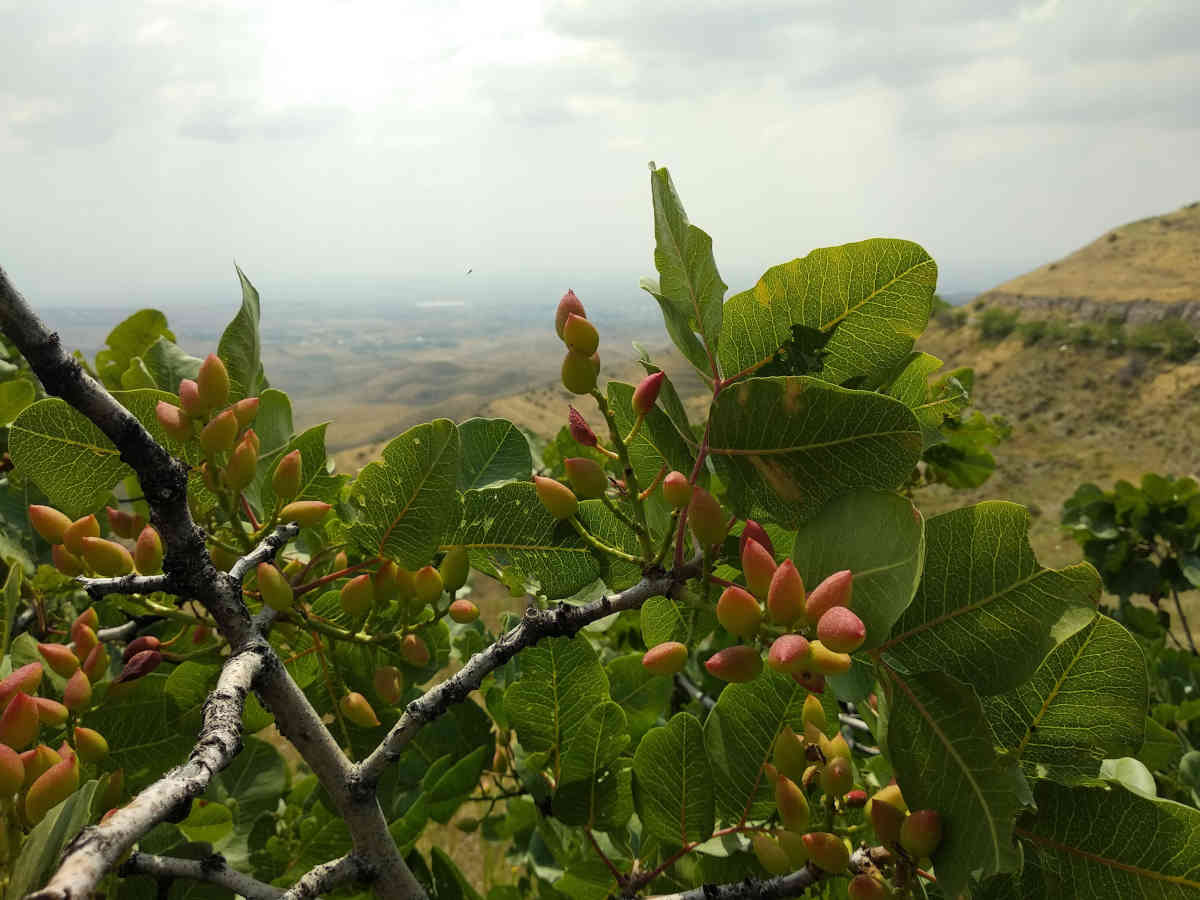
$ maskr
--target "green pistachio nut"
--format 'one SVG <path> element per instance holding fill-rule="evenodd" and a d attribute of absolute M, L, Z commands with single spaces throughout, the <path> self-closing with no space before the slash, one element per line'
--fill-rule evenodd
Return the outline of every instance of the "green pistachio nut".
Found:
<path fill-rule="evenodd" d="M 439 569 L 444 589 L 453 593 L 466 585 L 470 569 L 470 562 L 468 550 L 462 546 L 450 548 L 443 557 Z"/>
<path fill-rule="evenodd" d="M 593 460 L 585 458 L 567 458 L 563 462 L 567 477 L 573 491 L 579 500 L 596 499 L 605 495 L 609 485 L 609 479 L 603 468 Z"/>
<path fill-rule="evenodd" d="M 301 486 L 302 464 L 302 458 L 299 450 L 293 450 L 282 457 L 277 465 L 272 477 L 272 487 L 277 498 L 284 503 L 293 500 L 299 492 Z"/>
<path fill-rule="evenodd" d="M 810 860 L 821 869 L 827 872 L 836 874 L 845 870 L 850 863 L 850 853 L 840 837 L 834 834 L 823 832 L 813 832 L 804 835 L 803 840 L 808 850 Z"/>
<path fill-rule="evenodd" d="M 706 548 L 722 542 L 728 530 L 728 516 L 717 500 L 707 490 L 695 485 L 688 506 L 688 523 L 698 542 Z"/>
<path fill-rule="evenodd" d="M 339 706 L 343 716 L 358 727 L 369 728 L 379 727 L 380 722 L 370 704 L 362 694 L 357 692 L 350 692 L 340 700 Z"/>
<path fill-rule="evenodd" d="M 941 816 L 935 809 L 914 810 L 904 821 L 900 829 L 899 840 L 902 847 L 917 860 L 931 857 L 940 844 L 943 836 L 943 826 Z"/>
<path fill-rule="evenodd" d="M 293 588 L 283 575 L 273 564 L 263 562 L 257 566 L 256 573 L 259 590 L 266 605 L 279 612 L 286 612 L 294 606 L 295 600 Z"/>
<path fill-rule="evenodd" d="M 100 537 L 100 531 L 99 523 L 94 515 L 90 514 L 73 521 L 64 531 L 62 544 L 75 557 L 83 557 L 83 538 L 88 537 Z"/>
<path fill-rule="evenodd" d="M 754 853 L 761 866 L 772 876 L 780 876 L 792 872 L 792 866 L 787 854 L 776 840 L 769 835 L 760 832 L 752 835 L 751 840 Z"/>
<path fill-rule="evenodd" d="M 35 532 L 50 544 L 57 544 L 62 542 L 65 531 L 69 528 L 72 523 L 70 518 L 55 508 L 43 505 L 29 505 L 28 510 L 29 520 Z"/>
<path fill-rule="evenodd" d="M 671 676 L 680 672 L 684 668 L 688 655 L 688 649 L 685 644 L 673 641 L 658 644 L 646 651 L 642 658 L 642 666 L 651 674 L 661 676 Z"/>
<path fill-rule="evenodd" d="M 598 350 L 599 336 L 596 327 L 586 318 L 573 313 L 568 316 L 563 328 L 562 339 L 570 350 L 589 357 Z"/>
<path fill-rule="evenodd" d="M 723 628 L 738 637 L 748 638 L 757 634 L 762 622 L 762 609 L 752 595 L 737 586 L 730 586 L 725 589 L 718 600 L 716 611 L 717 618 Z"/>
<path fill-rule="evenodd" d="M 579 395 L 589 394 L 596 386 L 597 380 L 597 368 L 590 357 L 572 350 L 568 350 L 563 360 L 561 371 L 561 379 L 565 388 L 572 393 Z"/>
<path fill-rule="evenodd" d="M 361 574 L 349 580 L 342 586 L 339 597 L 342 608 L 349 615 L 354 618 L 365 616 L 370 610 L 374 603 L 374 584 L 370 574 Z"/>
<path fill-rule="evenodd" d="M 293 521 L 302 527 L 313 527 L 320 523 L 332 507 L 330 504 L 319 501 L 294 501 L 285 505 L 280 512 L 280 519 L 285 522 Z"/>
<path fill-rule="evenodd" d="M 539 499 L 548 512 L 557 520 L 566 519 L 576 514 L 578 507 L 578 500 L 570 488 L 551 478 L 539 476 L 533 476 L 534 486 Z"/>
<path fill-rule="evenodd" d="M 138 572 L 144 575 L 158 574 L 162 572 L 162 565 L 164 556 L 161 538 L 154 526 L 146 525 L 138 536 L 134 547 L 133 556 L 135 566 Z"/>
<path fill-rule="evenodd" d="M 681 509 L 687 506 L 691 498 L 693 489 L 686 475 L 678 471 L 672 471 L 665 476 L 662 483 L 662 490 L 664 498 L 672 508 Z"/>
<path fill-rule="evenodd" d="M 224 407 L 228 399 L 230 388 L 230 378 L 224 362 L 216 355 L 210 353 L 201 364 L 196 380 L 199 397 L 206 408 L 212 410 Z"/>

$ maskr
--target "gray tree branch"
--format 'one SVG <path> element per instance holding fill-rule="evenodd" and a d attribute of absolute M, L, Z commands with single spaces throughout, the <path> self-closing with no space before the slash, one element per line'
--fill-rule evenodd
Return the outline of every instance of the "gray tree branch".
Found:
<path fill-rule="evenodd" d="M 160 856 L 136 852 L 119 869 L 121 876 L 138 875 L 148 875 L 160 880 L 171 880 L 181 878 L 212 883 L 251 900 L 276 900 L 285 894 L 282 890 L 241 873 L 229 867 L 225 859 L 218 853 L 199 860 Z"/>
<path fill-rule="evenodd" d="M 369 882 L 375 878 L 376 874 L 362 858 L 355 854 L 349 854 L 339 859 L 320 864 L 301 877 L 292 887 L 282 894 L 282 900 L 306 900 L 317 897 L 342 885 L 352 882 Z"/>

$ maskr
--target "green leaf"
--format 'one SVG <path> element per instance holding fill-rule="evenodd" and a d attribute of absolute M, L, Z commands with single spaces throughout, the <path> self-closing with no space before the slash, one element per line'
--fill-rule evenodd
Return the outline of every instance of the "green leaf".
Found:
<path fill-rule="evenodd" d="M 881 644 L 914 596 L 919 583 L 925 554 L 923 517 L 908 499 L 896 494 L 869 490 L 859 490 L 834 499 L 798 531 L 791 557 L 809 591 L 830 574 L 847 569 L 853 572 L 853 608 L 866 627 L 865 650 Z"/>
<path fill-rule="evenodd" d="M 365 552 L 391 558 L 404 567 L 415 569 L 429 563 L 443 536 L 457 524 L 456 483 L 459 464 L 459 441 L 456 425 L 446 418 L 412 428 L 395 438 L 383 449 L 380 460 L 372 462 L 361 470 L 351 489 L 350 499 L 362 515 L 349 528 L 349 538 Z"/>
<path fill-rule="evenodd" d="M 720 363 L 727 377 L 763 366 L 792 335 L 793 325 L 832 333 L 825 345 L 821 378 L 839 384 L 860 375 L 872 386 L 903 361 L 928 322 L 937 275 L 936 264 L 919 244 L 897 239 L 875 239 L 812 251 L 808 256 L 770 268 L 753 288 L 731 297 L 725 304 L 725 325 L 719 350 Z"/>
<path fill-rule="evenodd" d="M 143 309 L 132 314 L 112 329 L 106 339 L 107 348 L 99 351 L 96 357 L 96 370 L 106 387 L 110 389 L 122 387 L 121 377 L 134 357 L 143 357 L 151 347 L 161 338 L 171 341 L 175 340 L 174 334 L 168 329 L 166 316 L 160 311 L 155 309 Z M 177 383 L 169 389 L 177 389 Z"/>
<path fill-rule="evenodd" d="M 605 544 L 635 556 L 640 553 L 640 545 L 636 534 L 631 527 L 615 516 L 600 499 L 579 502 L 577 517 L 586 530 Z M 609 557 L 603 554 L 594 554 L 599 570 L 599 575 L 608 589 L 616 591 L 623 590 L 638 582 L 642 576 L 642 567 L 638 563 Z M 627 515 L 632 518 L 632 509 L 626 504 L 622 504 Z"/>
<path fill-rule="evenodd" d="M 140 790 L 172 766 L 185 759 L 195 741 L 197 727 L 181 728 L 180 721 L 182 716 L 173 698 L 166 690 L 168 676 L 159 671 L 132 682 L 131 689 L 118 698 L 108 697 L 104 704 L 85 715 L 83 724 L 98 731 L 106 737 L 110 747 L 109 762 L 115 767 L 124 768 L 128 787 L 132 791 Z"/>
<path fill-rule="evenodd" d="M 1027 774 L 1060 780 L 1096 776 L 1102 760 L 1137 755 L 1143 743 L 1148 699 L 1148 679 L 1140 646 L 1124 627 L 1103 615 L 1097 615 L 1091 622 L 1052 650 L 1026 683 L 1005 694 L 983 698 L 983 706 L 998 743 L 1020 759 Z"/>
<path fill-rule="evenodd" d="M 1145 720 L 1145 739 L 1137 758 L 1152 771 L 1166 772 L 1179 762 L 1184 753 L 1179 735 L 1147 716 Z"/>
<path fill-rule="evenodd" d="M 11 628 L 20 604 L 20 591 L 24 573 L 22 567 L 18 564 L 11 564 L 3 587 L 3 620 L 0 624 L 0 658 L 8 653 L 11 634 Z"/>
<path fill-rule="evenodd" d="M 189 355 L 171 340 L 164 336 L 161 336 L 142 353 L 143 364 L 154 380 L 158 388 L 171 393 L 178 393 L 180 380 L 186 379 L 196 379 L 202 360 Z"/>
<path fill-rule="evenodd" d="M 91 780 L 51 810 L 26 837 L 20 849 L 20 854 L 12 864 L 6 896 L 20 899 L 42 885 L 58 862 L 61 851 L 88 822 L 91 817 L 91 805 L 99 782 Z"/>
<path fill-rule="evenodd" d="M 941 360 L 926 353 L 914 352 L 887 386 L 885 392 L 901 401 L 913 411 L 921 425 L 924 438 L 925 448 L 945 440 L 939 428 L 945 419 L 956 416 L 967 406 L 969 399 L 967 390 L 956 378 L 948 377 L 935 386 L 929 384 L 929 377 L 943 365 Z"/>
<path fill-rule="evenodd" d="M 481 900 L 480 896 L 474 889 L 447 853 L 438 846 L 431 848 L 431 870 L 433 879 L 434 895 L 438 900 Z"/>
<path fill-rule="evenodd" d="M 714 830 L 714 793 L 713 774 L 705 748 L 704 731 L 698 720 L 689 713 L 682 712 L 674 716 L 667 725 L 652 729 L 641 741 L 634 756 L 635 804 L 645 830 L 675 846 L 708 839 Z"/>
<path fill-rule="evenodd" d="M 608 699 L 608 679 L 596 654 L 585 637 L 550 638 L 520 654 L 520 677 L 509 686 L 504 695 L 504 706 L 525 752 L 550 752 L 554 754 L 556 777 L 560 769 L 559 755 L 581 728 L 594 707 Z"/>
<path fill-rule="evenodd" d="M 36 388 L 32 382 L 24 378 L 19 378 L 0 383 L 0 425 L 10 425 L 24 409 L 33 403 L 36 398 Z"/>
<path fill-rule="evenodd" d="M 710 422 L 710 450 L 718 474 L 727 487 L 729 500 L 738 516 L 757 518 L 768 516 L 784 526 L 793 528 L 814 516 L 823 504 L 834 497 L 860 487 L 895 489 L 909 477 L 922 449 L 921 429 L 912 413 L 900 402 L 873 392 L 842 389 L 808 376 L 746 379 L 722 392 L 715 405 Z"/>
<path fill-rule="evenodd" d="M 260 815 L 275 811 L 280 797 L 286 795 L 290 782 L 286 761 L 271 742 L 247 736 L 242 750 L 225 769 L 214 775 L 207 794 L 213 800 L 233 807 L 233 821 L 238 825 L 250 823 Z"/>
<path fill-rule="evenodd" d="M 910 809 L 937 809 L 944 822 L 944 839 L 933 857 L 939 886 L 947 896 L 957 896 L 967 889 L 973 872 L 980 878 L 1018 870 L 1021 856 L 1013 842 L 1012 829 L 1021 807 L 1031 804 L 1029 789 L 1015 758 L 997 756 L 980 702 L 970 687 L 937 671 L 908 677 L 883 666 L 881 670 L 890 705 L 887 735 L 887 755 L 893 765 L 898 784 Z"/>
<path fill-rule="evenodd" d="M 1080 896 L 1163 900 L 1195 896 L 1200 889 L 1200 811 L 1166 800 L 1150 800 L 1119 787 L 1066 787 L 1050 781 L 1038 782 L 1035 792 L 1037 812 L 1024 815 L 1015 830 L 1027 847 L 1035 852 L 1046 875 L 1048 897 Z"/>
<path fill-rule="evenodd" d="M 286 393 L 275 389 L 266 389 L 259 394 L 260 404 L 258 413 L 253 423 L 253 427 L 260 440 L 260 458 L 275 455 L 292 439 L 294 430 L 291 403 Z"/>
<path fill-rule="evenodd" d="M 621 706 L 614 701 L 606 701 L 592 708 L 573 733 L 566 734 L 561 759 L 560 784 L 568 784 L 575 781 L 590 780 L 594 775 L 610 765 L 621 753 L 630 742 L 626 716 Z"/>
<path fill-rule="evenodd" d="M 531 452 L 525 435 L 512 423 L 504 419 L 471 418 L 458 426 L 461 445 L 461 456 L 457 484 L 460 491 L 497 486 L 511 482 L 528 480 L 533 467 Z"/>
<path fill-rule="evenodd" d="M 100 507 L 120 480 L 133 474 L 109 439 L 90 421 L 59 398 L 46 398 L 27 407 L 14 421 L 9 434 L 9 450 L 15 467 L 34 481 L 56 507 L 72 518 L 84 515 Z M 134 415 L 169 452 L 190 462 L 198 462 L 199 447 L 193 443 L 185 445 L 167 437 L 153 413 L 158 401 L 177 402 L 176 396 L 159 391 L 144 390 L 114 391 L 112 396 Z"/>
<path fill-rule="evenodd" d="M 712 610 L 702 607 L 689 590 L 683 589 L 676 598 L 659 596 L 650 598 L 644 602 L 640 611 L 640 619 L 643 641 L 648 648 L 667 642 L 678 642 L 690 645 L 710 631 L 717 624 Z"/>
<path fill-rule="evenodd" d="M 299 840 L 292 849 L 287 868 L 280 879 L 289 885 L 316 865 L 338 858 L 348 852 L 353 845 L 345 820 L 318 803 L 311 807 L 310 814 L 300 821 Z"/>
<path fill-rule="evenodd" d="M 1027 679 L 1053 646 L 1091 620 L 1100 590 L 1099 576 L 1089 564 L 1083 563 L 1052 571 L 1039 565 L 1027 540 L 1029 513 L 1024 508 L 1011 503 L 992 501 L 933 517 L 926 522 L 926 554 L 922 582 L 913 601 L 882 646 L 888 665 L 911 671 L 940 670 L 973 686 L 981 695 L 1008 692 Z"/>
<path fill-rule="evenodd" d="M 193 805 L 188 817 L 177 826 L 189 840 L 196 842 L 216 843 L 233 830 L 233 815 L 229 808 L 219 802 L 199 801 Z"/>
<path fill-rule="evenodd" d="M 644 278 L 641 285 L 659 302 L 669 335 L 686 358 L 707 377 L 714 375 L 710 357 L 715 357 L 722 325 L 723 299 L 727 285 L 721 280 L 712 252 L 711 238 L 702 230 L 690 224 L 666 167 L 651 170 L 651 182 L 656 240 L 655 265 L 659 273 L 658 283 Z"/>
<path fill-rule="evenodd" d="M 1121 785 L 1130 791 L 1154 800 L 1157 795 L 1157 786 L 1153 775 L 1139 760 L 1129 757 L 1104 760 L 1100 767 L 1099 777 Z"/>
<path fill-rule="evenodd" d="M 525 583 L 538 585 L 550 600 L 571 596 L 600 577 L 600 564 L 588 547 L 568 523 L 555 521 L 540 503 L 532 483 L 520 482 L 500 487 L 467 492 L 463 497 L 461 522 L 455 534 L 446 544 L 468 547 L 472 567 L 499 578 L 502 570 L 507 570 Z"/>
<path fill-rule="evenodd" d="M 261 343 L 259 330 L 260 314 L 260 304 L 258 292 L 250 282 L 240 268 L 235 266 L 242 291 L 242 303 L 240 309 L 223 332 L 219 342 L 217 355 L 226 365 L 231 382 L 230 402 L 253 396 L 257 396 L 268 387 L 261 359 Z"/>
<path fill-rule="evenodd" d="M 644 734 L 654 725 L 661 716 L 665 716 L 673 689 L 672 679 L 650 674 L 641 663 L 642 653 L 630 653 L 611 659 L 606 666 L 612 700 L 621 706 L 626 715 L 632 742 L 635 746 Z"/>
<path fill-rule="evenodd" d="M 611 830 L 623 827 L 633 815 L 634 809 L 632 790 L 632 760 L 623 758 L 615 761 L 613 766 L 598 773 L 595 777 L 558 786 L 553 798 L 552 807 L 555 816 L 567 825 L 584 826 L 600 830 Z"/>
<path fill-rule="evenodd" d="M 773 787 L 762 773 L 762 765 L 770 760 L 775 739 L 786 724 L 799 733 L 803 732 L 802 710 L 808 692 L 791 678 L 764 667 L 763 673 L 750 682 L 729 684 L 721 692 L 716 705 L 705 721 L 704 734 L 708 757 L 712 761 L 717 820 L 728 825 L 744 819 L 766 819 L 775 809 Z"/>

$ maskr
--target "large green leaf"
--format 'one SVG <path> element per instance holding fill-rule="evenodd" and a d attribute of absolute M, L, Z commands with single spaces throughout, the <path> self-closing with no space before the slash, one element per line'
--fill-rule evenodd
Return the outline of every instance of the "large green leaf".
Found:
<path fill-rule="evenodd" d="M 0 425 L 7 425 L 12 423 L 22 411 L 34 402 L 36 398 L 36 388 L 32 382 L 24 378 L 18 378 L 0 383 Z"/>
<path fill-rule="evenodd" d="M 1053 647 L 1092 619 L 1100 589 L 1099 575 L 1084 562 L 1058 571 L 1040 567 L 1027 540 L 1029 514 L 1022 506 L 992 500 L 931 518 L 926 524 L 926 554 L 922 582 L 913 601 L 894 628 L 891 637 L 881 646 L 889 665 L 910 671 L 939 670 L 973 686 L 980 695 L 1006 692 L 1025 681 Z"/>
<path fill-rule="evenodd" d="M 261 360 L 260 317 L 260 295 L 239 267 L 235 266 L 242 291 L 242 304 L 237 313 L 223 332 L 218 345 L 218 355 L 227 367 L 231 383 L 230 402 L 250 396 L 257 396 L 268 387 Z"/>
<path fill-rule="evenodd" d="M 626 757 L 616 760 L 612 766 L 597 773 L 595 777 L 558 786 L 553 799 L 553 811 L 556 818 L 569 825 L 584 826 L 601 830 L 610 830 L 625 825 L 634 812 L 632 789 L 632 760 Z"/>
<path fill-rule="evenodd" d="M 158 388 L 173 393 L 177 393 L 181 379 L 196 379 L 202 360 L 189 355 L 171 340 L 164 336 L 161 336 L 142 353 L 143 365 L 154 380 Z"/>
<path fill-rule="evenodd" d="M 394 439 L 383 449 L 380 460 L 372 462 L 361 470 L 351 489 L 350 500 L 360 509 L 360 517 L 349 528 L 350 539 L 365 551 L 389 558 L 408 568 L 417 568 L 429 563 L 443 536 L 457 525 L 456 483 L 459 463 L 458 429 L 451 420 L 439 419 L 431 423 L 415 426 Z"/>
<path fill-rule="evenodd" d="M 59 398 L 46 398 L 26 408 L 13 423 L 9 436 L 9 450 L 15 467 L 34 481 L 56 507 L 73 519 L 98 508 L 121 479 L 134 473 L 121 459 L 118 450 L 99 428 Z M 157 420 L 154 411 L 158 401 L 177 402 L 175 395 L 155 390 L 113 391 L 114 398 L 133 414 L 168 451 L 190 462 L 199 462 L 196 443 L 183 444 L 168 437 Z"/>
<path fill-rule="evenodd" d="M 644 830 L 676 847 L 708 839 L 713 832 L 715 819 L 713 774 L 705 747 L 704 732 L 699 721 L 689 713 L 680 712 L 665 725 L 650 730 L 639 744 L 634 757 L 635 802 Z"/>
<path fill-rule="evenodd" d="M 1035 793 L 1037 811 L 1021 817 L 1016 832 L 1025 844 L 1037 853 L 1046 883 L 1045 897 L 1141 898 L 1145 900 L 1179 900 L 1200 896 L 1200 811 L 1171 801 L 1146 799 L 1121 787 L 1067 787 L 1048 781 L 1038 783 Z"/>
<path fill-rule="evenodd" d="M 49 811 L 32 831 L 26 836 L 10 872 L 6 898 L 22 898 L 42 885 L 58 862 L 62 849 L 91 819 L 91 805 L 99 782 L 91 780 Z"/>
<path fill-rule="evenodd" d="M 504 707 L 524 749 L 529 752 L 549 752 L 553 754 L 556 775 L 560 770 L 559 759 L 562 751 L 580 730 L 595 706 L 608 700 L 608 680 L 603 667 L 586 638 L 578 636 L 574 638 L 550 638 L 522 652 L 520 677 L 509 686 L 504 695 Z"/>
<path fill-rule="evenodd" d="M 621 706 L 612 700 L 598 704 L 590 710 L 574 733 L 566 735 L 561 760 L 560 783 L 567 784 L 571 782 L 590 779 L 613 762 L 630 742 L 626 716 Z"/>
<path fill-rule="evenodd" d="M 936 264 L 919 244 L 897 239 L 875 239 L 812 251 L 808 256 L 770 268 L 752 289 L 733 295 L 724 306 L 725 323 L 719 350 L 720 363 L 727 377 L 765 365 L 791 336 L 795 325 L 832 333 L 825 344 L 821 377 L 836 384 L 861 375 L 872 385 L 906 358 L 928 321 L 937 275 Z"/>
<path fill-rule="evenodd" d="M 605 668 L 610 682 L 610 695 L 626 714 L 629 732 L 635 745 L 661 716 L 665 716 L 673 689 L 673 680 L 649 673 L 641 663 L 642 653 L 629 653 L 611 659 Z"/>
<path fill-rule="evenodd" d="M 568 523 L 556 521 L 542 506 L 531 483 L 521 482 L 496 488 L 467 492 L 463 497 L 461 522 L 453 538 L 446 543 L 468 547 L 473 568 L 498 577 L 504 569 L 515 575 L 524 583 L 536 585 L 551 599 L 570 596 L 595 581 L 600 575 L 599 562 L 588 547 Z"/>
<path fill-rule="evenodd" d="M 142 309 L 132 314 L 112 329 L 106 339 L 106 347 L 98 352 L 96 358 L 96 370 L 103 383 L 110 389 L 122 387 L 121 379 L 134 357 L 144 357 L 150 348 L 161 338 L 171 341 L 175 340 L 174 334 L 169 330 L 166 317 L 161 311 L 154 309 Z M 177 391 L 177 383 L 168 389 Z"/>
<path fill-rule="evenodd" d="M 810 590 L 828 575 L 847 568 L 853 572 L 853 609 L 866 625 L 866 650 L 883 641 L 912 599 L 918 585 L 924 560 L 924 520 L 912 503 L 900 495 L 871 490 L 860 490 L 835 499 L 821 509 L 817 516 L 801 527 L 796 536 L 792 558 L 805 584 Z"/>
<path fill-rule="evenodd" d="M 1012 828 L 1020 810 L 1031 803 L 1029 788 L 1014 757 L 997 757 L 980 702 L 970 687 L 936 671 L 908 676 L 882 667 L 882 676 L 890 704 L 886 752 L 910 809 L 936 809 L 944 820 L 944 839 L 933 857 L 940 888 L 949 896 L 957 896 L 967 888 L 973 872 L 980 878 L 1017 870 L 1021 857 L 1013 841 Z"/>
<path fill-rule="evenodd" d="M 775 809 L 773 787 L 761 772 L 763 764 L 770 761 L 774 742 L 784 725 L 790 725 L 798 732 L 803 732 L 802 709 L 808 692 L 791 678 L 765 668 L 759 676 L 750 682 L 729 684 L 722 690 L 717 703 L 705 721 L 704 734 L 708 757 L 712 762 L 717 820 L 723 823 L 735 823 L 744 819 L 766 819 Z"/>
<path fill-rule="evenodd" d="M 710 449 L 717 472 L 726 484 L 733 509 L 740 517 L 769 517 L 790 528 L 813 517 L 825 501 L 859 487 L 894 489 L 907 479 L 921 454 L 922 440 L 919 426 L 912 412 L 899 401 L 873 392 L 842 389 L 810 377 L 749 378 L 720 393 L 710 421 Z"/>
<path fill-rule="evenodd" d="M 1096 777 L 1102 760 L 1136 756 L 1143 743 L 1148 699 L 1148 678 L 1140 645 L 1126 629 L 1106 616 L 1097 615 L 1091 622 L 1052 650 L 1027 682 L 1004 694 L 987 697 L 982 701 L 997 742 L 1020 759 L 1028 774 L 1059 779 Z"/>
<path fill-rule="evenodd" d="M 261 814 L 275 812 L 280 797 L 286 794 L 290 781 L 286 761 L 271 742 L 247 736 L 243 749 L 224 770 L 214 775 L 207 794 L 211 799 L 233 807 L 235 825 L 248 824 Z"/>
<path fill-rule="evenodd" d="M 497 486 L 511 482 L 528 480 L 533 467 L 531 452 L 525 435 L 510 421 L 503 419 L 472 418 L 458 425 L 461 444 L 461 456 L 458 477 L 458 489 L 462 491 Z"/>
<path fill-rule="evenodd" d="M 957 378 L 950 376 L 934 385 L 929 384 L 929 379 L 942 365 L 942 361 L 926 353 L 914 352 L 887 385 L 885 392 L 899 400 L 912 409 L 921 425 L 926 448 L 943 440 L 939 427 L 946 418 L 956 416 L 967 406 L 969 399 L 967 390 Z"/>
<path fill-rule="evenodd" d="M 704 231 L 690 224 L 666 168 L 652 168 L 651 177 L 656 245 L 654 257 L 660 280 L 643 279 L 642 285 L 659 303 L 669 335 L 686 358 L 707 377 L 711 377 L 722 324 L 723 298 L 727 285 L 722 281 L 713 256 L 711 238 Z"/>

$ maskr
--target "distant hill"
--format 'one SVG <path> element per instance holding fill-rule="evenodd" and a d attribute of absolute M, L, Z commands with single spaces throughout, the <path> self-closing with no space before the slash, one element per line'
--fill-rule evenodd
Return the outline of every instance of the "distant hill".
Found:
<path fill-rule="evenodd" d="M 1172 213 L 1151 217 L 1114 228 L 1093 242 L 1071 254 L 1004 283 L 978 297 L 973 305 L 1021 308 L 1026 318 L 1051 317 L 1090 320 L 1118 319 L 1133 324 L 1175 316 L 1200 324 L 1200 202 L 1194 202 Z"/>

